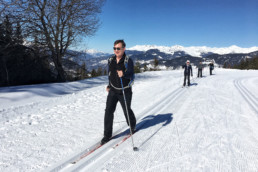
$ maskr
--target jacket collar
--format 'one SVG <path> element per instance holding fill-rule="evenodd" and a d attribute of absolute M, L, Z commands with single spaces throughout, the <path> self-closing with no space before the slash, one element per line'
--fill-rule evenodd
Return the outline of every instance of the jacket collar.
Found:
<path fill-rule="evenodd" d="M 119 62 L 120 64 L 120 62 L 124 62 L 126 56 L 125 52 Z M 116 56 L 115 54 L 114 58 L 115 56 L 114 60 L 115 59 L 116 62 Z"/>

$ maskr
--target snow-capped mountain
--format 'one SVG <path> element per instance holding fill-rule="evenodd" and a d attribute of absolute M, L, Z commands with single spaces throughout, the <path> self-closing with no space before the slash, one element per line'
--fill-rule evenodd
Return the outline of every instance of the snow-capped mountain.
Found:
<path fill-rule="evenodd" d="M 157 49 L 161 52 L 168 54 L 173 54 L 179 51 L 185 52 L 186 54 L 197 57 L 203 57 L 212 54 L 220 54 L 218 55 L 237 53 L 248 53 L 256 51 L 258 51 L 258 47 L 254 46 L 255 47 L 246 48 L 242 48 L 235 45 L 233 45 L 229 47 L 223 47 L 219 48 L 215 47 L 199 46 L 195 46 L 185 47 L 178 45 L 173 46 L 169 47 L 167 46 L 147 45 L 137 45 L 127 49 L 130 50 L 141 51 L 145 51 L 145 52 L 151 49 Z"/>
<path fill-rule="evenodd" d="M 107 53 L 93 49 L 88 49 L 90 50 L 86 50 L 82 51 L 82 52 L 87 54 L 87 58 L 93 58 L 107 56 L 111 54 L 109 53 Z"/>
<path fill-rule="evenodd" d="M 126 49 L 126 54 L 136 62 L 140 62 L 141 66 L 148 65 L 152 64 L 155 58 L 159 60 L 159 65 L 169 68 L 177 68 L 183 64 L 184 64 L 186 60 L 190 60 L 193 65 L 197 64 L 201 61 L 209 61 L 213 60 L 217 65 L 222 66 L 226 63 L 232 65 L 238 64 L 243 59 L 258 56 L 258 47 L 242 48 L 235 45 L 228 47 L 221 47 L 221 48 L 202 46 L 197 46 L 185 47 L 178 45 L 173 46 L 169 47 L 167 46 L 145 45 L 137 45 Z M 88 50 L 83 53 L 86 57 L 86 65 L 89 70 L 96 69 L 99 67 L 106 68 L 107 66 L 107 59 L 113 54 L 101 52 L 94 50 Z"/>

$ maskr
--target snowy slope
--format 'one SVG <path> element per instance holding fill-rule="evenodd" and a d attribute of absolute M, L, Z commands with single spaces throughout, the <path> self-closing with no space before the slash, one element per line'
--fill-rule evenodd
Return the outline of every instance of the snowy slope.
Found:
<path fill-rule="evenodd" d="M 258 149 L 257 145 L 258 139 L 258 88 L 258 71 L 247 71 L 216 69 L 214 75 L 210 76 L 205 68 L 203 78 L 193 79 L 191 88 L 181 88 L 183 80 L 181 70 L 171 71 L 148 72 L 136 75 L 132 107 L 138 119 L 138 132 L 134 134 L 135 145 L 139 148 L 139 152 L 133 152 L 130 138 L 115 149 L 110 148 L 114 142 L 110 141 L 94 154 L 95 160 L 86 166 L 82 165 L 79 169 L 83 171 L 195 171 L 258 171 Z M 74 153 L 89 147 L 101 139 L 103 134 L 103 121 L 106 97 L 105 86 L 107 82 L 107 77 L 99 77 L 83 81 L 58 84 L 51 84 L 5 88 L 0 88 L 0 171 L 45 171 L 75 154 Z M 115 112 L 114 127 L 114 132 L 126 127 L 124 116 L 120 104 Z M 79 163 L 85 163 L 87 158 Z"/>

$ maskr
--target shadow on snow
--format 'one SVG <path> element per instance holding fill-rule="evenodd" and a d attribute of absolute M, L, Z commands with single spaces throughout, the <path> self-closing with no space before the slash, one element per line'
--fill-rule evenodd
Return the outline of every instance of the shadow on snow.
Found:
<path fill-rule="evenodd" d="M 136 132 L 139 132 L 141 130 L 147 129 L 157 125 L 159 124 L 163 124 L 162 125 L 159 129 L 158 128 L 152 136 L 156 134 L 160 129 L 167 125 L 171 123 L 173 119 L 173 114 L 171 113 L 167 113 L 169 114 L 165 114 L 151 115 L 144 117 L 138 124 L 137 122 L 136 128 Z M 118 138 L 123 136 L 127 134 L 129 134 L 130 130 L 128 129 L 123 132 L 115 136 L 114 138 Z"/>

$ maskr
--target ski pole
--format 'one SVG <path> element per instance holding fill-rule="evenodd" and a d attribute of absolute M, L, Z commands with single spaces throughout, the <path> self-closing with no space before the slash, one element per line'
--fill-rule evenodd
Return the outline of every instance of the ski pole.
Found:
<path fill-rule="evenodd" d="M 181 70 L 180 71 L 179 84 L 180 86 L 181 84 L 181 80 L 182 82 L 181 78 L 184 80 L 183 78 L 185 76 L 182 75 L 183 73 L 183 69 Z M 183 76 L 182 78 L 181 75 Z"/>
<path fill-rule="evenodd" d="M 134 146 L 133 135 L 132 131 L 131 126 L 129 115 L 127 105 L 126 99 L 125 95 L 124 90 L 122 79 L 122 77 L 120 77 L 121 84 L 122 90 L 123 95 L 126 109 L 127 117 L 129 124 L 130 131 L 132 143 L 133 149 L 135 151 L 139 150 L 138 149 L 138 148 Z"/>

